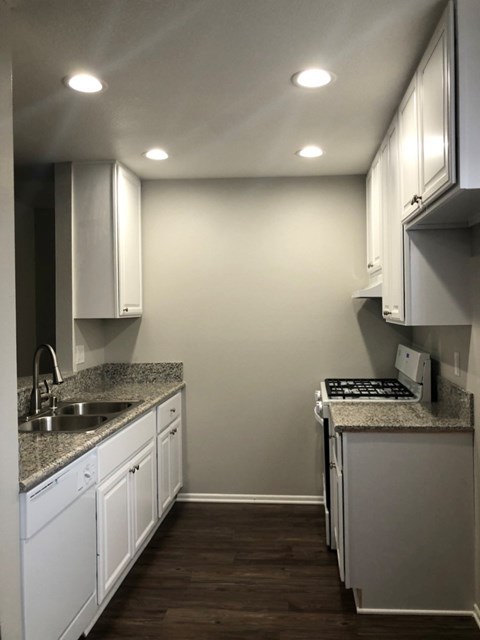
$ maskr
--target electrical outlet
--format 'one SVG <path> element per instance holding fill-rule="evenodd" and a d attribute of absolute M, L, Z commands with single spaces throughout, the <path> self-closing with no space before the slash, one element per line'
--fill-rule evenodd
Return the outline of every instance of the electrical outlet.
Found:
<path fill-rule="evenodd" d="M 75 350 L 75 358 L 76 364 L 81 364 L 85 362 L 85 352 L 84 345 L 76 345 Z"/>
<path fill-rule="evenodd" d="M 459 376 L 460 376 L 460 356 L 459 352 L 454 352 L 454 375 Z"/>

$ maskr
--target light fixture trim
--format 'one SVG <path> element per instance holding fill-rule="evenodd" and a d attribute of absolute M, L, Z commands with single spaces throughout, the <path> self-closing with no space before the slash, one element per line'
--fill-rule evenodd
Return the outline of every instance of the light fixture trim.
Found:
<path fill-rule="evenodd" d="M 107 89 L 108 85 L 97 77 L 92 74 L 83 72 L 70 75 L 63 78 L 63 83 L 69 88 L 75 91 L 83 93 L 98 93 Z"/>
<path fill-rule="evenodd" d="M 312 159 L 320 157 L 324 155 L 324 151 L 319 147 L 315 145 L 307 145 L 301 149 L 296 152 L 297 155 L 303 158 Z"/>
<path fill-rule="evenodd" d="M 294 74 L 291 79 L 294 85 L 301 88 L 314 89 L 322 87 L 332 83 L 337 77 L 331 72 L 321 68 L 308 68 Z"/>
<path fill-rule="evenodd" d="M 166 159 L 169 157 L 168 153 L 164 150 L 160 148 L 151 148 L 143 153 L 142 155 L 148 159 L 157 161 Z"/>

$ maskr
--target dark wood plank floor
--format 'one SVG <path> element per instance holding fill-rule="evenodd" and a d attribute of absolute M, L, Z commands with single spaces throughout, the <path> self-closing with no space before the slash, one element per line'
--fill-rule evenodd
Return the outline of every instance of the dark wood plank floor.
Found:
<path fill-rule="evenodd" d="M 173 509 L 89 635 L 89 640 L 348 640 L 352 639 L 375 640 L 391 639 L 454 640 L 480 639 L 480 632 L 472 618 L 424 616 L 377 616 L 356 614 L 351 593 L 343 588 L 338 578 L 335 555 L 325 548 L 323 509 L 312 506 L 256 505 L 219 505 L 178 503 Z"/>

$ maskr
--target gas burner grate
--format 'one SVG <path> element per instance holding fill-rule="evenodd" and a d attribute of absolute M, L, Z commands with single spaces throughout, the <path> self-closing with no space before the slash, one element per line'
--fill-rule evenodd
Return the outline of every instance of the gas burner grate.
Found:
<path fill-rule="evenodd" d="M 357 399 L 361 398 L 384 399 L 390 399 L 395 400 L 403 398 L 411 398 L 415 396 L 411 391 L 395 378 L 383 379 L 360 379 L 326 379 L 325 382 L 329 398 L 334 399 Z"/>

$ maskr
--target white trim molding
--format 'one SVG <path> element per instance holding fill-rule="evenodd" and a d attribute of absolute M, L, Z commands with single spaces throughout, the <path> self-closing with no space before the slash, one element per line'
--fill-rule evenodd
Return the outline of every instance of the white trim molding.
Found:
<path fill-rule="evenodd" d="M 467 610 L 427 610 L 417 609 L 419 610 L 411 609 L 384 609 L 364 608 L 356 607 L 357 614 L 370 614 L 393 615 L 420 615 L 443 616 L 457 616 L 470 617 L 474 616 L 474 612 Z"/>
<path fill-rule="evenodd" d="M 478 627 L 480 628 L 480 610 L 479 606 L 475 603 L 474 602 L 472 615 Z"/>
<path fill-rule="evenodd" d="M 298 495 L 279 495 L 245 494 L 224 494 L 202 493 L 180 493 L 177 497 L 177 501 L 182 502 L 234 503 L 248 503 L 271 504 L 294 504 L 315 505 L 324 504 L 323 496 L 311 495 L 304 496 Z"/>

